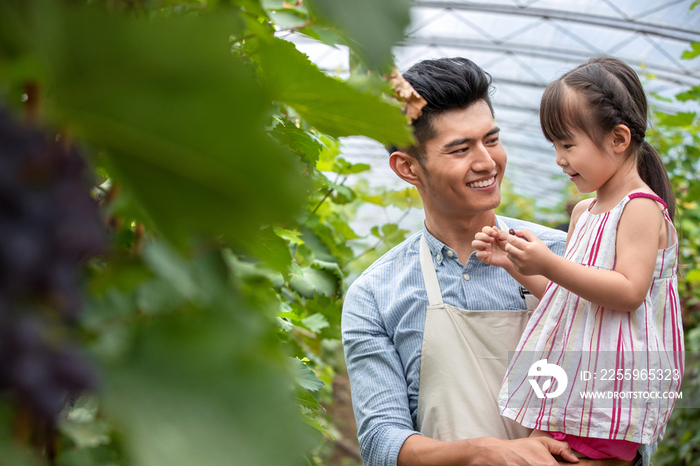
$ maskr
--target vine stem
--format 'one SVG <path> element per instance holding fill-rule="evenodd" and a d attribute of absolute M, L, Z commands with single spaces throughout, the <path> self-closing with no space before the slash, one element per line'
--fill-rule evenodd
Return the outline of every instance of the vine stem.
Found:
<path fill-rule="evenodd" d="M 315 207 L 312 212 L 312 214 L 315 214 L 318 209 L 323 203 L 331 194 L 334 190 L 334 188 L 329 188 L 325 195 L 324 196 Z M 348 177 L 346 174 L 343 180 L 340 184 L 340 186 L 343 186 Z M 338 184 L 337 182 L 339 179 L 341 175 L 339 173 L 334 183 L 332 184 Z"/>
<path fill-rule="evenodd" d="M 358 255 L 349 260 L 345 265 L 349 264 L 357 260 L 367 254 L 381 247 L 385 243 L 384 239 L 380 239 L 375 245 L 367 249 Z M 410 211 L 410 207 L 401 216 L 396 223 L 398 225 L 404 220 Z"/>

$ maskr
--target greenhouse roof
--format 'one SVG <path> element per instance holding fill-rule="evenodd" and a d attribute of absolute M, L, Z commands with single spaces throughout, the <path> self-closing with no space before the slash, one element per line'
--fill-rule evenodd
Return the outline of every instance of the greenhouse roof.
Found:
<path fill-rule="evenodd" d="M 553 149 L 541 134 L 538 116 L 539 103 L 543 90 L 549 82 L 585 60 L 601 54 L 613 55 L 631 65 L 641 76 L 648 94 L 667 98 L 700 83 L 700 56 L 687 61 L 680 58 L 691 42 L 700 42 L 700 6 L 690 11 L 693 0 L 653 1 L 645 0 L 585 0 L 581 1 L 535 0 L 446 1 L 424 0 L 415 2 L 406 40 L 395 50 L 396 62 L 401 72 L 422 59 L 456 56 L 472 59 L 492 75 L 495 89 L 494 106 L 504 145 L 509 156 L 508 174 L 516 191 L 533 196 L 544 204 L 552 204 L 561 199 L 560 189 L 566 180 L 554 162 Z M 368 161 L 373 165 L 376 179 L 384 183 L 391 178 L 392 187 L 406 186 L 396 176 L 388 176 L 387 156 L 380 144 L 361 138 L 349 138 L 344 141 L 344 154 L 352 161 Z M 324 70 L 344 76 L 348 73 L 348 51 L 314 42 L 295 38 L 299 48 Z M 681 106 L 658 99 L 651 101 L 660 110 L 676 112 Z"/>

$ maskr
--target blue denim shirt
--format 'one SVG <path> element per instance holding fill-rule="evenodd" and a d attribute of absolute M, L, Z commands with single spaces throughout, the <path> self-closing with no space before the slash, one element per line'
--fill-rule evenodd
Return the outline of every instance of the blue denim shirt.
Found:
<path fill-rule="evenodd" d="M 388 252 L 369 267 L 349 288 L 344 302 L 341 326 L 345 356 L 351 384 L 352 398 L 362 455 L 367 466 L 396 466 L 399 451 L 407 437 L 417 433 L 416 426 L 422 341 L 428 299 L 419 260 L 420 236 L 425 235 L 435 266 L 444 302 L 462 309 L 480 310 L 509 309 L 518 310 L 527 309 L 518 282 L 501 268 L 484 264 L 472 253 L 464 266 L 460 263 L 456 252 L 439 241 L 424 228 Z M 499 216 L 509 228 L 531 230 L 556 254 L 564 255 L 566 233 L 528 222 Z M 653 445 L 640 448 L 644 466 L 648 466 L 650 457 L 657 447 Z"/>

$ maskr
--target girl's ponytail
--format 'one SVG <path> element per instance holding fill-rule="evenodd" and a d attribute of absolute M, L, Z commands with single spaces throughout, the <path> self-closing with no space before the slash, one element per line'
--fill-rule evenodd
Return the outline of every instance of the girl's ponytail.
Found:
<path fill-rule="evenodd" d="M 675 196 L 665 168 L 660 157 L 654 148 L 648 142 L 644 141 L 638 151 L 637 156 L 637 169 L 640 176 L 645 183 L 660 197 L 665 201 L 668 207 L 669 216 L 673 221 L 675 213 Z"/>

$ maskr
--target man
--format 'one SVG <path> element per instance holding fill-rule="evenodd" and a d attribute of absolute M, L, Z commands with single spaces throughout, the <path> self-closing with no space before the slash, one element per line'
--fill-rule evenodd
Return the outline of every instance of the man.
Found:
<path fill-rule="evenodd" d="M 483 227 L 496 225 L 503 229 L 529 229 L 555 252 L 563 255 L 566 234 L 530 223 L 496 216 L 493 209 L 500 203 L 500 187 L 507 160 L 500 140 L 489 97 L 491 77 L 469 60 L 458 58 L 425 61 L 415 65 L 403 76 L 428 103 L 413 124 L 417 143 L 413 147 L 391 150 L 390 165 L 397 175 L 417 188 L 422 198 L 426 217 L 424 229 L 397 246 L 369 267 L 350 287 L 345 300 L 342 321 L 343 341 L 363 458 L 368 466 L 454 465 L 558 465 L 553 455 L 575 461 L 567 444 L 548 437 L 528 438 L 529 430 L 499 415 L 495 399 L 508 363 L 508 351 L 514 351 L 533 305 L 530 297 L 504 269 L 487 265 L 477 260 L 470 242 Z M 579 465 L 627 465 L 633 462 L 580 460 Z M 646 465 L 655 447 L 642 447 L 640 463 Z"/>

